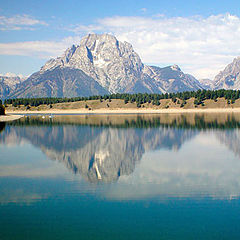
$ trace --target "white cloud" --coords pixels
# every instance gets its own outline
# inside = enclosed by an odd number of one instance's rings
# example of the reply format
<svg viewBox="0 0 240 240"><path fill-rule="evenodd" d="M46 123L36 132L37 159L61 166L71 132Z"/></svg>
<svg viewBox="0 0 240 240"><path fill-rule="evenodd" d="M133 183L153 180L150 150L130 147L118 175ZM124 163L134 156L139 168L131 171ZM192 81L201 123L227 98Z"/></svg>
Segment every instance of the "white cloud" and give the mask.
<svg viewBox="0 0 240 240"><path fill-rule="evenodd" d="M58 56L63 54L64 51L74 43L78 43L80 41L80 37L69 37L59 41L32 41L22 42L4 43L0 43L0 55L12 55L27 56L31 56L45 59L49 59L49 58Z"/></svg>
<svg viewBox="0 0 240 240"><path fill-rule="evenodd" d="M97 32L102 31L112 33L120 40L124 40L130 42L138 53L144 62L162 66L175 63L181 66L183 70L192 74L199 78L213 78L224 66L232 61L234 57L240 55L240 47L239 43L240 35L240 17L228 14L214 15L204 18L200 16L167 18L162 15L151 17L124 17L118 16L99 19L95 25L83 26L76 26L74 32Z"/></svg>
<svg viewBox="0 0 240 240"><path fill-rule="evenodd" d="M16 15L11 17L1 16L0 17L0 29L1 31L12 30L23 30L23 29L31 30L35 29L32 27L38 25L42 25L46 26L49 24L45 23L47 22L41 21L30 16L25 14L21 15Z"/></svg>
<svg viewBox="0 0 240 240"><path fill-rule="evenodd" d="M147 11L147 8L141 8L140 11L144 13Z"/></svg>
<svg viewBox="0 0 240 240"><path fill-rule="evenodd" d="M214 15L204 18L200 16L188 17L180 17L168 18L163 15L156 15L152 17L128 17L118 16L98 19L95 24L85 25L77 25L68 30L72 31L77 35L81 35L94 32L101 33L110 33L115 35L119 40L130 42L144 63L162 66L173 64L177 64L181 67L183 71L193 74L196 78L212 78L238 55L240 55L240 46L239 42L240 36L240 18L227 13L228 14ZM69 37L59 41L37 41L9 43L0 43L0 54L13 55L35 56L43 58L55 57L63 53L63 51L74 43L79 43L80 37ZM34 25L34 18L32 22L28 22ZM22 19L22 23L27 22Z"/></svg>

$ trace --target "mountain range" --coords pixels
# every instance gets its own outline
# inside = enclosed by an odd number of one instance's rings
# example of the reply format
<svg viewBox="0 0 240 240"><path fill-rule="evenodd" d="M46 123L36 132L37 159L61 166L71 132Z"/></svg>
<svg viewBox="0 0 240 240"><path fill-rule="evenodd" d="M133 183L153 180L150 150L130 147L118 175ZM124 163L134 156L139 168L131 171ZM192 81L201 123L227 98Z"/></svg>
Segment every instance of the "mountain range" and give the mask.
<svg viewBox="0 0 240 240"><path fill-rule="evenodd" d="M134 50L130 43L118 41L114 36L107 34L90 34L82 38L79 45L73 45L65 51L63 55L54 59L50 59L38 72L34 73L26 79L22 79L18 77L12 77L0 76L0 98L41 97L70 97L96 95L101 95L113 93L160 93L184 91L194 91L200 89L219 89L223 88L230 89L239 89L240 85L240 58L237 58L215 77L214 81L206 79L198 80L191 75L183 72L178 65L174 65L161 68L156 66L150 66L143 64L139 56Z"/></svg>

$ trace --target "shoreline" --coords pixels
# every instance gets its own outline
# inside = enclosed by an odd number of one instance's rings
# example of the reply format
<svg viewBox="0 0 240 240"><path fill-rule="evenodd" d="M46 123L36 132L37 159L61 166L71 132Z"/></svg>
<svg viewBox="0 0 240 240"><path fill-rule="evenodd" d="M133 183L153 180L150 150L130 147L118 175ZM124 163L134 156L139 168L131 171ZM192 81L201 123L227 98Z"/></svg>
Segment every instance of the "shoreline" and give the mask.
<svg viewBox="0 0 240 240"><path fill-rule="evenodd" d="M1 115L0 118L0 122L7 122L17 120L23 117L23 115L11 115L5 114L7 115Z"/></svg>
<svg viewBox="0 0 240 240"><path fill-rule="evenodd" d="M22 115L29 114L82 114L86 115L93 114L153 114L182 113L240 113L240 108L216 108L186 109L173 108L167 109L122 109L118 108L120 109L98 109L94 110L78 109L55 109L47 110L31 111L25 110L27 111L7 111L6 109L6 115L4 116L0 116L0 119L6 116L10 117L11 116L18 116L18 118L14 119L14 120L18 119L22 117ZM15 114L20 114L19 116Z"/></svg>

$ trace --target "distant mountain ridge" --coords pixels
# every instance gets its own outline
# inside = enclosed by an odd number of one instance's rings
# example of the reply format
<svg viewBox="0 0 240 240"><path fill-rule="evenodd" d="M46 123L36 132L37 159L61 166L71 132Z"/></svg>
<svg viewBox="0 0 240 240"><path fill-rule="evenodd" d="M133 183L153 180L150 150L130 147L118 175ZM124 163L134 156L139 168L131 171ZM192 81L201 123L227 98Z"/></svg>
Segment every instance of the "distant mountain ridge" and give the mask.
<svg viewBox="0 0 240 240"><path fill-rule="evenodd" d="M161 68L156 66L150 66L143 64L139 56L134 50L130 43L118 41L113 35L105 34L89 34L82 38L79 45L73 45L65 51L63 55L54 59L50 59L39 71L33 74L24 81L16 81L9 82L0 78L0 98L63 97L73 97L80 96L101 95L113 93L158 93L190 91L195 91L199 89L211 89L211 90L223 88L228 89L240 89L240 57L237 58L215 77L214 82L208 79L198 80L190 74L186 74L180 69L178 65L174 65Z"/></svg>
<svg viewBox="0 0 240 240"><path fill-rule="evenodd" d="M222 89L220 88L229 89L240 89L240 57L238 57L234 59L232 63L228 64L223 71L219 71L221 72L214 78L214 88L217 89Z"/></svg>
<svg viewBox="0 0 240 240"><path fill-rule="evenodd" d="M199 81L201 85L203 88L204 89L209 90L213 90L215 86L214 83L214 81L210 79L199 79Z"/></svg>
<svg viewBox="0 0 240 240"><path fill-rule="evenodd" d="M82 71L78 69L74 69L67 67L62 68L58 67L51 70L46 70L43 75L39 72L32 74L28 79L24 81L18 89L16 89L12 97L25 97L29 98L36 97L75 97L79 96L100 95L108 94L108 92L102 87L93 79L87 75Z"/></svg>
<svg viewBox="0 0 240 240"><path fill-rule="evenodd" d="M0 75L0 99L3 99L8 96L12 94L17 89L26 78L18 76L13 76L15 75L6 74L8 75Z"/></svg>
<svg viewBox="0 0 240 240"><path fill-rule="evenodd" d="M162 68L154 66L148 66L143 64L138 54L133 49L132 45L126 42L120 42L114 36L107 34L90 34L82 38L80 45L74 45L65 51L64 55L50 60L37 72L33 74L16 89L8 94L9 98L30 97L68 97L96 95L114 93L159 93L183 91L193 91L202 88L201 84L192 76L188 74L184 74L177 65Z"/></svg>

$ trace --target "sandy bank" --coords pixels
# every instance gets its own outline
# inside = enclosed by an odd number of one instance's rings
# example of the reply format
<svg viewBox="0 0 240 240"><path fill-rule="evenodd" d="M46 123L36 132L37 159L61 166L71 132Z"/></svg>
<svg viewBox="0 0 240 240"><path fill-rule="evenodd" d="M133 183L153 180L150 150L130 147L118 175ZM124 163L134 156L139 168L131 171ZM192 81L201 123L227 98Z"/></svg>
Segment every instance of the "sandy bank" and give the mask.
<svg viewBox="0 0 240 240"><path fill-rule="evenodd" d="M186 109L173 108L169 109L98 109L94 110L80 109L55 109L40 111L7 111L7 114L59 114L150 114L175 113L229 113L233 112L240 113L240 108L216 108L194 109ZM14 120L19 118L19 116L15 115L11 115L12 119L9 121ZM4 117L0 117L1 120Z"/></svg>
<svg viewBox="0 0 240 240"><path fill-rule="evenodd" d="M17 120L23 117L22 115L4 115L2 116L1 114L0 118L0 122L5 122Z"/></svg>

